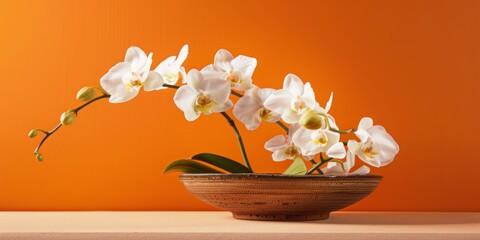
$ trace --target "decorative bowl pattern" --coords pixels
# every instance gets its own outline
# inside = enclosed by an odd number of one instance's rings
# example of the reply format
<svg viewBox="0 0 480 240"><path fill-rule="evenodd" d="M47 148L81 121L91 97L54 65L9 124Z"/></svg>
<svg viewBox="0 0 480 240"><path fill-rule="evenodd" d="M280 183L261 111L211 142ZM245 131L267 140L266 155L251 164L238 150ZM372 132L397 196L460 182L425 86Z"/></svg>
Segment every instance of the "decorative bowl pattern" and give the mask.
<svg viewBox="0 0 480 240"><path fill-rule="evenodd" d="M292 221L313 220L320 220L329 218L330 212L344 208L364 198L375 190L382 178L381 176L369 175L330 176L320 175L301 175L262 174L247 173L243 174L180 174L180 180L191 193L200 199L218 208L232 212L235 219Z"/></svg>

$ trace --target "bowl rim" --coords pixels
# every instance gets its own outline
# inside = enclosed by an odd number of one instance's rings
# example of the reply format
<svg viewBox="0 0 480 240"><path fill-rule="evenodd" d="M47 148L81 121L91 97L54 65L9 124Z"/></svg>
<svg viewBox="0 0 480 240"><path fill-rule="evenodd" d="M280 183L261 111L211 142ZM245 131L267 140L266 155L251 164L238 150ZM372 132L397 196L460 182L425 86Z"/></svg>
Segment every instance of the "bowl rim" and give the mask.
<svg viewBox="0 0 480 240"><path fill-rule="evenodd" d="M366 174L361 175L359 174L337 175L321 175L317 174L307 175L287 175L279 173L183 173L179 175L180 178L187 177L211 177L234 178L240 178L238 177L247 178L274 178L279 179L277 178L294 179L347 179L352 178L377 179L381 179L384 177L380 175Z"/></svg>

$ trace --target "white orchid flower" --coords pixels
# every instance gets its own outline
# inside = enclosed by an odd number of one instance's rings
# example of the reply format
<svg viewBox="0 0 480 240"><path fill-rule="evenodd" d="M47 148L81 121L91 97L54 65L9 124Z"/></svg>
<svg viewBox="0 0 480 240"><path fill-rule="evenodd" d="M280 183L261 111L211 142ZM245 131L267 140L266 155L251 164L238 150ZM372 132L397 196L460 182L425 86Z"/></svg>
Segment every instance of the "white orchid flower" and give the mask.
<svg viewBox="0 0 480 240"><path fill-rule="evenodd" d="M143 86L144 90L147 91L157 90L161 88L163 84L163 80L160 74L149 70L152 63L152 52L147 56L140 48L133 46L127 50L124 62L119 62L114 66L100 79L100 83L103 89L104 89L111 95L109 99L110 103L120 103L128 101L132 99L138 94L141 87Z"/></svg>
<svg viewBox="0 0 480 240"><path fill-rule="evenodd" d="M317 104L315 100L315 95L311 86L310 83L303 84L302 80L293 74L288 74L285 78L283 85L283 89L275 91L271 96L267 98L264 104L267 108L277 113L282 114L282 119L286 122L291 124L299 121L302 114L308 111L316 108Z"/></svg>
<svg viewBox="0 0 480 240"><path fill-rule="evenodd" d="M257 59L241 55L234 58L232 54L228 51L224 49L217 50L214 60L214 65L211 64L205 67L201 70L202 73L206 79L212 78L217 79L219 78L228 81L231 85L231 89L237 90L244 91L252 87L252 76L257 64Z"/></svg>
<svg viewBox="0 0 480 240"><path fill-rule="evenodd" d="M328 157L331 157L341 159L345 157L346 152L342 142L339 142L340 138L340 134L330 131L327 129L310 130L304 128L300 128L293 136L293 142L300 148L303 155L314 155L322 152L326 153Z"/></svg>
<svg viewBox="0 0 480 240"><path fill-rule="evenodd" d="M283 161L288 159L293 160L303 155L302 154L299 147L294 144L292 140L292 135L301 127L297 124L291 124L289 131L289 135L286 137L282 135L278 135L274 137L265 143L264 147L269 151L273 152L272 156L273 160L278 162ZM313 156L305 156L304 154L304 158L308 160L313 159Z"/></svg>
<svg viewBox="0 0 480 240"><path fill-rule="evenodd" d="M386 131L382 126L377 125L373 126L373 119L365 117L361 119L358 129L355 133L361 141L349 140L348 145L349 150L360 158L364 162L375 167L385 166L394 160L395 155L399 152L399 146L391 136Z"/></svg>
<svg viewBox="0 0 480 240"><path fill-rule="evenodd" d="M176 84L180 76L182 76L182 81L185 81L185 78L183 78L185 75L185 69L182 65L186 59L188 55L188 45L184 45L181 49L178 57L174 56L170 56L158 65L154 70L156 72L160 74L163 78L166 84L172 85ZM163 89L167 87L162 87Z"/></svg>
<svg viewBox="0 0 480 240"><path fill-rule="evenodd" d="M344 170L342 167L339 163L335 162L328 162L326 167L321 169L322 172L326 175L342 175L349 174L364 175L369 173L370 172L370 168L366 166L362 166L353 172L349 173L351 169L355 166L355 156L352 152L348 151L346 156L346 160L343 164L344 166Z"/></svg>
<svg viewBox="0 0 480 240"><path fill-rule="evenodd" d="M175 92L174 101L177 107L183 111L186 119L189 121L195 121L202 113L208 115L214 112L224 112L233 106L233 104L230 100L229 97L231 89L229 83L220 79L204 79L201 73L196 68L189 71L186 78L187 85L182 86Z"/></svg>
<svg viewBox="0 0 480 240"><path fill-rule="evenodd" d="M233 109L233 113L235 117L245 124L246 128L249 130L253 130L257 129L262 121L269 122L277 122L280 118L280 114L275 113L268 109L263 105L267 97L271 95L275 90L268 88L261 89L255 86L254 86L246 91L244 96L240 98Z"/></svg>

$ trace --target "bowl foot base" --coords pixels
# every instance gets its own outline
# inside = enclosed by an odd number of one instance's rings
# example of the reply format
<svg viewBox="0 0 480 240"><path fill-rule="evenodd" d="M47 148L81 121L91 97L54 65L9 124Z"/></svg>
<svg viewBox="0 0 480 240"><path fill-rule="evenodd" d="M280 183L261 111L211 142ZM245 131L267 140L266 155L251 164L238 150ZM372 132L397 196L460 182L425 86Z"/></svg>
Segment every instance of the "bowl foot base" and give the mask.
<svg viewBox="0 0 480 240"><path fill-rule="evenodd" d="M303 221L320 220L324 220L329 218L330 212L323 212L317 213L319 212L312 214L257 214L233 213L233 217L237 219L248 220L273 221Z"/></svg>

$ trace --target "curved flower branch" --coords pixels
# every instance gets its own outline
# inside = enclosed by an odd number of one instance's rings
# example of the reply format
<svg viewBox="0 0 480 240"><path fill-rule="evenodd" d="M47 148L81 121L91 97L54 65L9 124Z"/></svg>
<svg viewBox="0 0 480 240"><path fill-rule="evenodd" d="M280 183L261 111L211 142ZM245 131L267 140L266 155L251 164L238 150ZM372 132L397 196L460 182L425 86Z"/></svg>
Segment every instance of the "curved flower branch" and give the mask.
<svg viewBox="0 0 480 240"><path fill-rule="evenodd" d="M233 107L233 114L249 130L255 130L264 122L274 122L287 132L287 136L278 135L266 142L264 147L271 152L273 161L293 160L292 164L283 174L312 174L315 170L321 174L350 174L367 174L370 170L366 165L353 170L356 155L368 165L376 167L384 166L392 162L399 150L399 146L382 126L374 125L372 118L363 118L356 129L340 130L334 118L329 112L332 106L333 92L323 109L316 100L314 90L309 82L304 83L297 75L289 74L285 77L282 89L260 88L252 84L252 76L257 64L257 59L241 55L234 57L229 51L222 49L216 53L213 64L208 65L200 71L193 69L187 73L183 65L188 55L188 45L184 45L177 56L171 56L163 61L151 72L152 54L147 54L137 47L131 47L127 50L124 60L114 65L100 80L101 87L84 87L77 94L77 99L86 102L78 107L63 113L59 124L50 131L35 129L29 132L29 137L34 138L39 132L45 135L33 153L39 161L43 160L40 150L45 141L62 126L74 123L79 111L94 102L108 97L111 103L120 103L128 101L137 96L141 88L147 91L159 90L168 88L176 89L174 100L177 107L183 111L186 120L193 121L204 115L219 113L225 118L235 133L245 166L225 157L207 153L195 155L193 159L208 163L227 171L242 171L253 172L245 149L245 145L235 122L226 111ZM190 164L190 159L183 159L175 162L168 168L168 172L173 171L211 172L216 170L197 162ZM355 133L359 140L342 140L348 133ZM235 106L230 99L230 94L239 98ZM307 170L304 161L309 161L312 165L311 169ZM181 77L183 85L175 85ZM318 164L313 158L319 154Z"/></svg>

